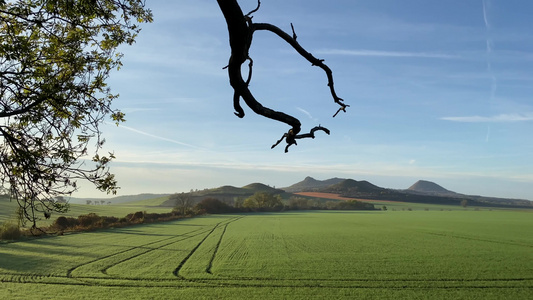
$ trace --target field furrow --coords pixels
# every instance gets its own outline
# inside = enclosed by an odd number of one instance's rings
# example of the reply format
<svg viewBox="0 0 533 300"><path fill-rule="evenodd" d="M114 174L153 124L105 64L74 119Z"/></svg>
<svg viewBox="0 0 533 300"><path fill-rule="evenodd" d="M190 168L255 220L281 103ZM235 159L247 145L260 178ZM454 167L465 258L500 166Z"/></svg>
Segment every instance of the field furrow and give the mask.
<svg viewBox="0 0 533 300"><path fill-rule="evenodd" d="M102 288L133 291L142 298L169 293L182 296L215 295L219 298L257 298L249 295L279 295L283 298L295 293L300 296L327 297L427 298L430 294L432 299L464 298L497 299L505 298L528 299L533 291L533 239L530 213L512 212L323 212L318 211L217 216L212 216L162 223L23 241L0 245L0 296L21 293L13 287L23 286L25 290L67 291L86 290L97 295Z"/></svg>

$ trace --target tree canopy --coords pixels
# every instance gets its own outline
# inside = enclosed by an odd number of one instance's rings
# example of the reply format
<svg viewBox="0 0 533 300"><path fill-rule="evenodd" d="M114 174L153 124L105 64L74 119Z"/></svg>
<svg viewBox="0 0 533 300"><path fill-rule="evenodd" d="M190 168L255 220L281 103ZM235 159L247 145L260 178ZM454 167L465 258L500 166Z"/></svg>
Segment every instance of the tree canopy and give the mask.
<svg viewBox="0 0 533 300"><path fill-rule="evenodd" d="M116 193L117 183L108 166L114 157L113 153L100 154L104 141L99 126L108 117L116 123L124 121L124 113L112 108L111 103L118 95L112 93L106 82L111 70L120 68L122 55L116 50L119 45L133 43L140 30L139 23L152 22L152 14L141 0L28 0L10 1L0 0L0 183L19 204L23 218L34 223L38 217L53 211L62 211L66 209L65 203L53 200L57 196L70 194L78 189L77 180L82 179L93 183L101 191Z"/></svg>
<svg viewBox="0 0 533 300"><path fill-rule="evenodd" d="M121 44L132 44L140 30L139 24L152 21L152 14L143 0L0 0L0 187L20 204L20 218L32 222L34 228L39 216L49 217L51 212L62 212L68 208L68 203L56 200L59 196L71 194L78 189L77 180L86 180L94 184L98 190L116 194L117 183L108 166L114 158L114 153L101 154L105 140L101 135L100 126L108 116L116 124L124 121L124 114L110 105L117 97L106 83L111 71L120 68L122 55L117 49ZM290 45L306 60L325 71L329 88L334 102L341 106L333 116L349 107L335 92L332 73L328 66L305 50L297 41L297 36L292 26L292 35L271 24L252 22L252 16L260 6L245 15L236 0L217 0L228 27L231 55L227 68L230 84L234 90L233 104L238 117L245 117L240 102L241 98L257 114L288 124L291 128L272 147L276 147L281 141L286 140L285 152L301 138L314 138L316 130L330 134L328 129L319 125L314 127L307 133L301 134L301 123L297 118L265 107L255 99L248 87L252 77L252 60L249 53L254 33L259 30L272 32ZM249 64L246 80L242 73L241 66L248 60Z"/></svg>

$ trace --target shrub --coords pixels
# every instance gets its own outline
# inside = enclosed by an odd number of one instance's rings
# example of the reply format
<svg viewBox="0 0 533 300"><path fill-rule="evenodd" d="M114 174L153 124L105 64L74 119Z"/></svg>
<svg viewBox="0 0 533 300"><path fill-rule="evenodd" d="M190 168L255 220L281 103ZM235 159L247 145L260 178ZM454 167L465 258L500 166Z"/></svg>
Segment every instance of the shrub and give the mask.
<svg viewBox="0 0 533 300"><path fill-rule="evenodd" d="M100 219L100 218L97 214L93 213L90 213L86 215L82 215L78 216L78 225L85 228L90 228L97 227L97 224Z"/></svg>
<svg viewBox="0 0 533 300"><path fill-rule="evenodd" d="M142 223L144 220L144 215L145 215L143 211L139 211L132 214L128 214L126 217L130 222L135 223Z"/></svg>
<svg viewBox="0 0 533 300"><path fill-rule="evenodd" d="M99 223L100 224L104 227L107 227L114 224L118 222L119 219L116 217L110 216L112 217L105 216L103 217L101 217Z"/></svg>
<svg viewBox="0 0 533 300"><path fill-rule="evenodd" d="M217 199L213 198L206 198L201 201L195 206L195 210L199 213L207 213L212 214L229 213L235 210L232 207L225 203Z"/></svg>
<svg viewBox="0 0 533 300"><path fill-rule="evenodd" d="M5 222L0 228L0 239L3 240L15 240L20 238L21 236L21 232L19 226L10 222Z"/></svg>
<svg viewBox="0 0 533 300"><path fill-rule="evenodd" d="M79 224L78 219L71 217L67 217L61 216L57 218L52 226L60 230L64 230L68 228L72 228L78 225Z"/></svg>

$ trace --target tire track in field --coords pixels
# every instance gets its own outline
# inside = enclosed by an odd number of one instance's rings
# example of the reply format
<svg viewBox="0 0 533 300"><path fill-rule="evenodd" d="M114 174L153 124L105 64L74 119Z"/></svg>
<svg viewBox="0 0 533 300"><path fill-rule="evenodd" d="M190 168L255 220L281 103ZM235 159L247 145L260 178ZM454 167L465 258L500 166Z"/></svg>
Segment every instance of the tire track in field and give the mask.
<svg viewBox="0 0 533 300"><path fill-rule="evenodd" d="M222 233L216 245L213 253L209 261L205 271L209 274L212 274L211 270L213 262L217 254L221 243L227 229L229 223L225 225Z"/></svg>
<svg viewBox="0 0 533 300"><path fill-rule="evenodd" d="M102 284L102 281L112 280L112 282L121 280L137 282L134 286L138 286L138 282L146 282L150 285L157 282L161 282L161 278L153 280L144 278L134 278L123 276L104 277L79 275L74 277L73 272L82 267L111 257L129 252L138 249L149 248L142 252L121 260L100 270L105 276L108 269L119 264L138 257L142 255L162 248L175 243L207 233L200 243L189 253L187 258L182 263L180 269L184 265L186 261L200 246L215 229L222 225L226 225L243 217L242 216L219 222L214 225L203 225L199 228L189 232L175 236L171 236L147 243L136 246L109 254L75 266L67 270L66 275L36 274L20 273L0 273L0 282L25 283L48 283L42 280L46 278L84 280L98 280L98 285L107 286L118 286L115 284ZM90 283L77 281L74 283L68 283L76 285L91 285ZM150 247L151 245L171 240L169 242L156 247ZM204 229L209 226L214 226L210 229ZM169 281L175 282L175 278ZM57 284L55 283L47 282L50 284ZM173 283L172 287L177 286ZM173 239L179 239L173 241Z"/></svg>
<svg viewBox="0 0 533 300"><path fill-rule="evenodd" d="M218 229L222 229L216 245L213 249L213 253L207 270L211 271L212 265L220 249L229 224L238 220L243 216L231 219L227 219L213 225L208 225L196 230L180 235L165 238L111 254L105 256L108 257L136 249L167 241L165 245L149 248L146 252L138 254L114 264L116 265L155 250L159 250L166 245L179 242L203 234L207 234L188 254L180 263L173 273L177 278L185 280L148 278L119 276L114 277L78 276L72 276L72 272L78 267L72 268L68 276L60 275L44 275L13 273L0 273L0 282L7 282L23 284L80 285L111 287L151 288L174 288L178 287L201 288L218 288L222 287L267 289L272 288L312 288L327 289L350 288L375 289L422 289L426 290L473 289L524 289L529 290L533 289L533 277L513 278L493 278L477 279L443 278L426 279L422 278L396 278L392 279L360 278L278 278L234 276L224 278L210 277L189 279L182 276L178 273L208 238ZM93 261L94 262L106 257L102 257ZM169 241L180 238L178 241ZM483 240L487 242L495 242L488 240ZM82 265L91 264L89 262Z"/></svg>
<svg viewBox="0 0 533 300"><path fill-rule="evenodd" d="M185 236L194 232L204 230L201 228L186 233L161 239L151 242L137 246L134 246L127 249L112 253L108 255L102 256L90 261L80 264L69 269L66 274L68 278L73 278L72 274L75 270L79 268L99 261L105 259L131 251L137 249L148 247L151 245L165 241L180 238L183 240L183 236ZM113 266L113 265L106 267L106 270ZM192 235L195 236L197 235ZM75 276L78 277L80 276Z"/></svg>
<svg viewBox="0 0 533 300"><path fill-rule="evenodd" d="M196 245L180 263L177 268L173 271L173 275L181 279L186 279L186 278L180 275L179 274L179 273L185 264L190 258L205 241L221 224L225 223L226 228L228 224L243 218L243 216L239 216L241 217L236 217L232 219L217 223L205 237ZM213 255L211 259L211 263L213 259L214 261L214 255L215 257L217 250L218 252L218 247L216 247ZM219 240L219 244L221 241L222 237L225 232L225 228L224 231L220 239Z"/></svg>
<svg viewBox="0 0 533 300"><path fill-rule="evenodd" d="M533 289L533 278L524 278L470 279L408 279L341 279L321 278L303 279L244 277L235 277L231 279L209 278L180 281L173 279L114 278L79 277L82 281L73 280L64 276L11 274L11 279L0 278L0 282L6 282L22 284L35 284L80 286L78 285L109 287L154 288L174 288L178 287L193 288L219 288L223 287L242 288L313 288L328 289L351 288L374 289L388 289L392 290L407 289L441 290L458 289ZM514 283L505 285L494 285L499 283Z"/></svg>
<svg viewBox="0 0 533 300"><path fill-rule="evenodd" d="M182 235L174 237L175 238L181 238L177 240L169 242L159 246L151 248L145 249L145 251L128 257L117 262L113 264L109 265L99 271L107 276L107 270L111 268L120 264L139 257L142 255L158 250L161 250L161 248L180 242L188 239L196 237L200 235L204 234L210 230L207 230L199 229L188 233L189 235L193 232L200 231L200 232L188 236ZM135 249L144 248L142 247L135 247Z"/></svg>
<svg viewBox="0 0 533 300"><path fill-rule="evenodd" d="M448 237L467 240L476 241L486 242L491 243L507 245L518 246L524 247L533 248L533 245L518 242L506 241L495 240L479 238L477 237L473 237L457 235L452 233L445 233L433 232L419 231L425 234L438 236L443 237Z"/></svg>

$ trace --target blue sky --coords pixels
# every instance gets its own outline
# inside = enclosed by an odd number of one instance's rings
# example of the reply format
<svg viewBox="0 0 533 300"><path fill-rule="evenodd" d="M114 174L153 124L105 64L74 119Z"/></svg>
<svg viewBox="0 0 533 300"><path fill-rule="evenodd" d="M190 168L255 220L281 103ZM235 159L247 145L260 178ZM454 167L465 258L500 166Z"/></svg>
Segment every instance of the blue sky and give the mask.
<svg viewBox="0 0 533 300"><path fill-rule="evenodd" d="M290 32L290 22L294 24L300 44L332 68L338 93L351 108L332 119L337 109L330 96L324 72L305 61L288 45L269 32L256 32L250 54L254 61L254 71L250 89L265 106L288 113L300 119L304 132L319 124L332 130L330 136L318 131L315 139L301 140L285 154L281 145L271 151L270 146L288 130L288 126L256 115L243 105L246 115L242 120L233 115L232 92L224 67L229 57L228 35L224 19L215 0L191 0L169 1L153 0L146 3L154 12L154 23L145 25L135 45L121 48L125 56L123 69L112 74L108 84L122 97L114 105L126 113L127 122L118 127L107 123L103 128L107 142L105 150L114 151L117 158L112 166L121 187L120 195L148 192L169 193L229 185L242 186L256 181L278 187L288 186L310 176L319 179L338 177L367 180L379 186L390 188L407 188L419 179L431 180L450 190L466 194L533 199L533 140L531 136L533 121L533 2L513 0L439 1L407 0L350 0L328 1L306 0L263 0L260 10L254 14L254 21L272 23ZM103 195L85 184L75 197L99 197ZM244 12L252 10L258 3L254 0L240 0Z"/></svg>

